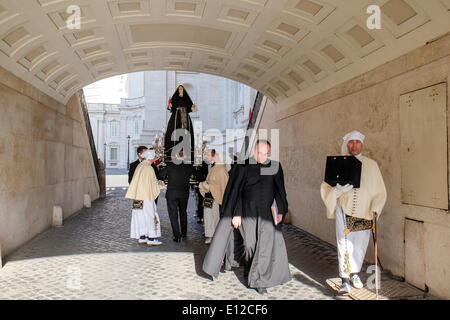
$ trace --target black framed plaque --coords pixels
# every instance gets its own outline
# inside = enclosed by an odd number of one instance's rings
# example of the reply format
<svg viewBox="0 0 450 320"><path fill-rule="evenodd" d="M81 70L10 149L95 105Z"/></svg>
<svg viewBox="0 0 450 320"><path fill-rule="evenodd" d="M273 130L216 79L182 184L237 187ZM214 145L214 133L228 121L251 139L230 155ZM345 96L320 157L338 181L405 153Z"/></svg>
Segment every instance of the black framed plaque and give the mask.
<svg viewBox="0 0 450 320"><path fill-rule="evenodd" d="M355 188L359 188L361 176L362 164L355 156L327 156L325 173L325 177L324 181L330 185L334 187L339 183L341 185L351 184Z"/></svg>

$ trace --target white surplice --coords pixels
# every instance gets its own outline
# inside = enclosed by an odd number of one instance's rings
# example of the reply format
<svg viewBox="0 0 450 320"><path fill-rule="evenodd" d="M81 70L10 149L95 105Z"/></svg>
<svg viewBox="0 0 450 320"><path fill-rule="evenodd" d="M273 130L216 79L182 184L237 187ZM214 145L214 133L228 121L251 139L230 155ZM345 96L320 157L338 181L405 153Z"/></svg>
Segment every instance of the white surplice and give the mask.
<svg viewBox="0 0 450 320"><path fill-rule="evenodd" d="M338 254L339 276L343 278L350 278L349 274L345 272L345 254L347 249L349 256L350 273L359 273L363 264L370 238L372 230L351 231L347 236L347 248L346 247L345 232L344 234L345 224L345 217L339 204L336 207L336 233Z"/></svg>
<svg viewBox="0 0 450 320"><path fill-rule="evenodd" d="M138 239L142 236L146 236L150 238L157 238L161 237L161 233L160 220L155 202L148 200L144 200L143 209L133 209L132 211L131 228L130 237L134 239Z"/></svg>

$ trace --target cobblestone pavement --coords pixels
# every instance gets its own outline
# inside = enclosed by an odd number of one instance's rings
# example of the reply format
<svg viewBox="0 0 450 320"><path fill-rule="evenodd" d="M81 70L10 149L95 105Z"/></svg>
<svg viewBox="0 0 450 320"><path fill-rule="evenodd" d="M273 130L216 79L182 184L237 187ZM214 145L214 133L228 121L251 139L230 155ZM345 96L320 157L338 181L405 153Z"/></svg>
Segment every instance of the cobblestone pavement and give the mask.
<svg viewBox="0 0 450 320"><path fill-rule="evenodd" d="M173 243L164 195L159 196L158 209L161 219L163 245L159 247L149 247L137 244L137 241L129 238L129 230L131 215L130 200L124 198L125 190L121 188L109 189L107 198L93 202L92 208L82 210L66 220L63 227L50 229L39 235L6 258L4 267L0 272L0 299L232 299L347 299L338 296L326 285L325 280L336 275L336 255L335 248L290 225L285 225L283 230L289 257L292 280L284 285L268 289L268 294L261 296L254 290L245 287L242 268L220 274L219 278L213 281L201 270L203 259L207 246L203 244L202 226L196 222L193 196L191 195L188 208L189 222L187 240L180 243Z"/></svg>
<svg viewBox="0 0 450 320"><path fill-rule="evenodd" d="M127 189L129 184L128 183L128 175L107 175L106 178L106 183L107 193L108 191L110 192L115 191L115 188L123 188Z"/></svg>
<svg viewBox="0 0 450 320"><path fill-rule="evenodd" d="M128 176L128 170L126 169L108 168L106 168L105 171L106 175L124 175Z"/></svg>

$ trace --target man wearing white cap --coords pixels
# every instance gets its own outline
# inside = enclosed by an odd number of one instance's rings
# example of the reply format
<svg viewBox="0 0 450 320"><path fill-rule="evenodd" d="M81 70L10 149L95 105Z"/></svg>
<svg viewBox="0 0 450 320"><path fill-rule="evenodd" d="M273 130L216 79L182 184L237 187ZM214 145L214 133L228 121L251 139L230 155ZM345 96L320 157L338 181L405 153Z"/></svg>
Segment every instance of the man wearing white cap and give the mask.
<svg viewBox="0 0 450 320"><path fill-rule="evenodd" d="M161 235L160 219L156 208L155 200L159 195L161 189L164 188L164 181L158 181L152 166L155 156L155 150L148 150L142 153L143 161L137 167L125 197L134 200L133 204L131 224L131 238L138 239L138 244L146 244L149 246L155 246L163 244L158 239Z"/></svg>
<svg viewBox="0 0 450 320"><path fill-rule="evenodd" d="M349 293L352 287L362 288L363 284L358 274L361 269L369 242L374 217L379 217L386 201L386 190L380 170L376 162L362 155L362 150L365 136L356 130L344 135L340 154L355 156L362 164L360 188L354 188L349 184L342 186L338 184L334 188L324 181L321 186L321 197L327 209L327 218L336 220L336 229L338 256L339 274L342 279L341 292Z"/></svg>

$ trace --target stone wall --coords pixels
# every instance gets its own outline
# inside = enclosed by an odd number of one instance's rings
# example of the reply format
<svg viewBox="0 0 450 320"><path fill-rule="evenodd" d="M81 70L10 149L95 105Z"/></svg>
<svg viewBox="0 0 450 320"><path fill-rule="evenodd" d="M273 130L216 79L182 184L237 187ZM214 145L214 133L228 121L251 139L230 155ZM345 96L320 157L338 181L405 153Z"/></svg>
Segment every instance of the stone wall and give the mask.
<svg viewBox="0 0 450 320"><path fill-rule="evenodd" d="M89 194L92 200L98 199L99 189L78 96L74 95L65 106L1 68L0 69L0 236L1 253L4 257L35 236L51 226L53 205L62 206L64 219L83 207L84 194Z"/></svg>
<svg viewBox="0 0 450 320"><path fill-rule="evenodd" d="M359 130L366 135L364 154L378 162L388 191L388 200L379 222L379 252L383 266L399 277L405 277L405 256L404 233L405 217L424 222L423 246L425 261L425 283L432 294L445 298L450 299L450 215L448 211L404 204L401 201L401 187L399 100L400 95L443 82L447 83L447 93L450 74L450 34L375 69L337 86L319 95L282 110L277 110L277 106L269 102L265 110L260 128L280 128L280 159L284 169L292 223L330 243L335 244L335 221L326 219L325 208L320 197L319 188L323 178L326 155L339 154L343 134L353 130ZM366 257L367 261L373 261L373 244L371 243Z"/></svg>

